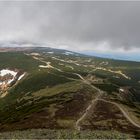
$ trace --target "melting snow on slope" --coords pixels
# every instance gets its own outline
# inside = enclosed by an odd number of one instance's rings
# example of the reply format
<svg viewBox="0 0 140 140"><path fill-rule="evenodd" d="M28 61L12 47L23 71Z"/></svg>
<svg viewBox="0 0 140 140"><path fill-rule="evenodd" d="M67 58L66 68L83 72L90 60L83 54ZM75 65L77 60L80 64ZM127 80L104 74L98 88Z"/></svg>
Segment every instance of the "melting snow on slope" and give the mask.
<svg viewBox="0 0 140 140"><path fill-rule="evenodd" d="M38 53L30 53L30 55L36 56L40 56L40 54Z"/></svg>
<svg viewBox="0 0 140 140"><path fill-rule="evenodd" d="M5 81L0 81L0 85L9 84L13 81L14 81L15 78L17 74L17 72L10 70L6 69L4 69L0 71L0 76L2 77L9 74L10 75L12 75L12 79L9 79Z"/></svg>
<svg viewBox="0 0 140 140"><path fill-rule="evenodd" d="M120 88L119 91L124 92L124 89L122 88Z"/></svg>
<svg viewBox="0 0 140 140"><path fill-rule="evenodd" d="M25 73L21 75L18 79L18 81L22 79L25 75Z"/></svg>
<svg viewBox="0 0 140 140"><path fill-rule="evenodd" d="M2 69L4 70L0 70L0 90L3 91L1 95L0 94L0 98L2 98L6 96L8 94L7 90L11 85L13 81L14 83L13 84L22 79L26 73L20 74L19 72L21 71L17 70L13 71L8 69Z"/></svg>
<svg viewBox="0 0 140 140"><path fill-rule="evenodd" d="M8 75L12 75L12 78L8 78L8 79L4 81L0 81L0 85L7 84L9 84L15 80L18 72L6 69L4 69L0 71L0 76L2 77ZM18 81L20 80L24 77L25 73L19 76Z"/></svg>
<svg viewBox="0 0 140 140"><path fill-rule="evenodd" d="M72 55L74 53L66 51L64 54L67 55Z"/></svg>
<svg viewBox="0 0 140 140"><path fill-rule="evenodd" d="M6 69L4 69L0 71L0 76L4 76L8 74L11 74L14 78L17 74L17 72Z"/></svg>
<svg viewBox="0 0 140 140"><path fill-rule="evenodd" d="M48 52L46 53L52 54L55 52Z"/></svg>

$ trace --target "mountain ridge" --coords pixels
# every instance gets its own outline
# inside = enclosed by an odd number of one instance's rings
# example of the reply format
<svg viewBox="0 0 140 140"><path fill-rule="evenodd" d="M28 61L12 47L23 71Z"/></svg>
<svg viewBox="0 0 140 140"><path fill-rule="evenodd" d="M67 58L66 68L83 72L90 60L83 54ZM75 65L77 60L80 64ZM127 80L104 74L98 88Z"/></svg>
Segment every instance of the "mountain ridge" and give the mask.
<svg viewBox="0 0 140 140"><path fill-rule="evenodd" d="M131 134L133 138L137 136L140 131L138 127L140 118L140 81L140 63L136 62L124 61L92 57L66 50L62 50L43 47L28 48L20 48L16 51L17 48L12 48L12 50L4 50L7 52L0 52L0 70L14 70L15 68L23 73L26 73L24 77L16 83L12 85L4 92L0 89L0 130L3 131L24 130L37 129L53 129L57 130L64 129L83 131L92 131L94 134L94 130L101 131L108 131L113 130L125 134ZM97 103L92 104L93 100ZM127 118L124 114L128 114Z"/></svg>

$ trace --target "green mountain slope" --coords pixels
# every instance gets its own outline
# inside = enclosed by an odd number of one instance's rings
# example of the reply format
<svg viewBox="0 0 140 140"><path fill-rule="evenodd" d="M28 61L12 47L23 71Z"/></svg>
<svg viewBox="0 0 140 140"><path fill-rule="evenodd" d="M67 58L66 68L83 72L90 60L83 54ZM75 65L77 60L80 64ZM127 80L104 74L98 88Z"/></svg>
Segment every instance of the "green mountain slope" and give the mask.
<svg viewBox="0 0 140 140"><path fill-rule="evenodd" d="M126 137L129 133L133 138L139 137L140 129L140 63L136 62L107 59L92 57L69 51L40 47L21 50L23 49L18 49L18 52L14 47L12 51L0 52L0 70L15 70L26 74L22 78L17 80L11 85L7 86L7 88L0 88L0 131L7 131L33 129L47 129L48 132L51 129L58 131L60 130L64 131L68 129L73 133L73 131L80 131L81 135L86 131L94 133L94 131L102 133L112 131L116 133L123 133ZM6 77L1 77L0 81L10 77ZM116 138L112 136L109 133L110 138ZM95 137L91 134L93 138Z"/></svg>

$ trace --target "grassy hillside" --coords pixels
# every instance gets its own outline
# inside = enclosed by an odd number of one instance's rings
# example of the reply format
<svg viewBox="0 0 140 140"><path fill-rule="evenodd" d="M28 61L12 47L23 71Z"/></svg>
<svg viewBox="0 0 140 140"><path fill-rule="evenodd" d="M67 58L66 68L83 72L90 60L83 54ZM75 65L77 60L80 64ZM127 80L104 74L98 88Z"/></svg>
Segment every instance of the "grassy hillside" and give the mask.
<svg viewBox="0 0 140 140"><path fill-rule="evenodd" d="M70 130L52 130L40 129L38 129L36 130L17 131L13 132L0 133L0 137L1 137L5 139L11 138L14 139L131 139L129 138L133 139L134 137L132 135L120 133L116 131L85 131L81 132Z"/></svg>
<svg viewBox="0 0 140 140"><path fill-rule="evenodd" d="M16 69L21 69L21 70L29 72L32 71L36 70L38 67L38 65L42 64L42 63L36 60L31 57L26 55L22 52L0 52L0 69L8 68L13 69L18 68Z"/></svg>
<svg viewBox="0 0 140 140"><path fill-rule="evenodd" d="M0 52L0 70L5 69L17 69L26 73L26 75L12 86L6 91L0 91L1 95L6 93L6 96L0 98L0 131L27 130L28 131L20 131L0 133L0 137L7 138L13 136L12 138L20 138L24 137L24 133L28 138L97 138L126 138L130 137L137 138L140 130L133 124L127 120L126 116L117 107L104 101L116 103L126 110L131 118L139 124L140 118L140 74L140 63L136 62L124 61L91 57L72 52L66 53L66 50L62 50L47 48L33 48L33 49L16 52ZM76 130L75 131L77 122L81 117L81 120L78 124L81 128L80 132ZM70 135L66 135L68 131ZM36 129L38 130L31 130Z"/></svg>

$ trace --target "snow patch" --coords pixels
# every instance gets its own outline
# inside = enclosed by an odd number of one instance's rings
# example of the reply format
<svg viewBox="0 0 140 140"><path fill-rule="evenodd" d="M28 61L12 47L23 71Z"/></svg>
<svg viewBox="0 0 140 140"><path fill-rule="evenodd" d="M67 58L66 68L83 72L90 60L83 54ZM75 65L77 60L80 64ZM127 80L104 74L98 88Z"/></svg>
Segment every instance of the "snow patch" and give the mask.
<svg viewBox="0 0 140 140"><path fill-rule="evenodd" d="M22 79L25 75L25 73L23 74L20 76L19 75L18 81Z"/></svg>
<svg viewBox="0 0 140 140"><path fill-rule="evenodd" d="M15 78L10 79L12 80L8 80L7 84L9 84L13 81L14 81Z"/></svg>
<svg viewBox="0 0 140 140"><path fill-rule="evenodd" d="M122 92L124 92L124 89L122 88L118 89Z"/></svg>
<svg viewBox="0 0 140 140"><path fill-rule="evenodd" d="M52 54L55 52L48 52L46 53Z"/></svg>
<svg viewBox="0 0 140 140"><path fill-rule="evenodd" d="M40 54L38 53L30 53L30 55L36 56L40 56Z"/></svg>
<svg viewBox="0 0 140 140"><path fill-rule="evenodd" d="M4 76L8 74L11 74L14 78L17 74L17 72L11 70L5 69L4 69L0 71L0 76Z"/></svg>
<svg viewBox="0 0 140 140"><path fill-rule="evenodd" d="M12 71L13 70L4 69L0 71L0 76L3 77L7 75L12 75L12 78L8 78L8 79L4 81L0 81L0 86L9 85L14 81L16 76L18 72Z"/></svg>
<svg viewBox="0 0 140 140"><path fill-rule="evenodd" d="M66 51L65 53L62 54L69 55L73 55L74 53Z"/></svg>

